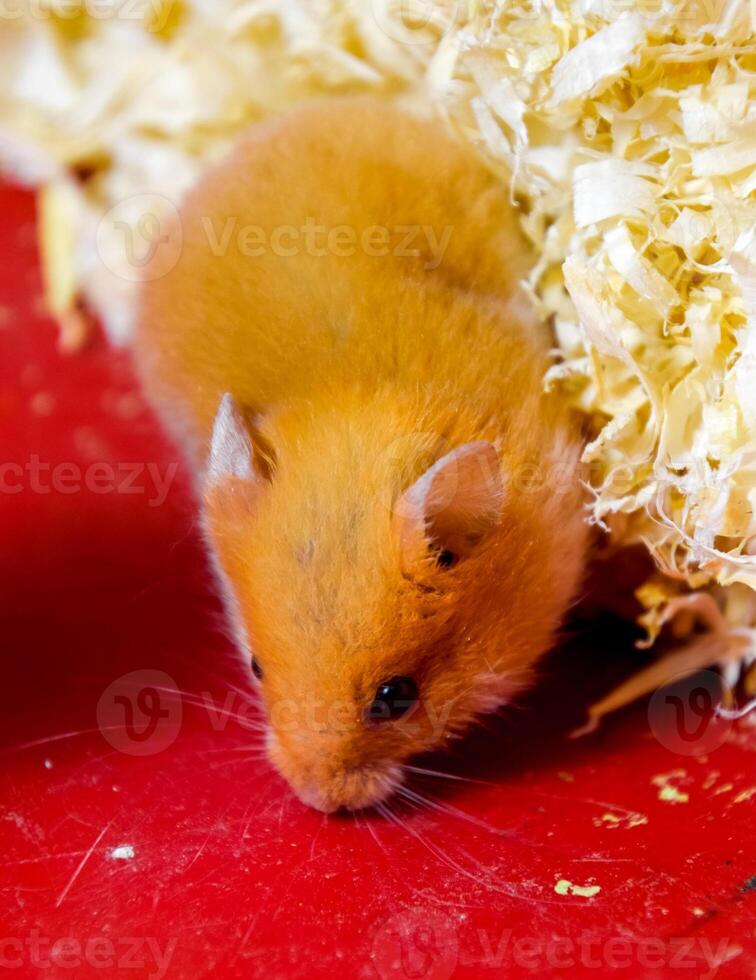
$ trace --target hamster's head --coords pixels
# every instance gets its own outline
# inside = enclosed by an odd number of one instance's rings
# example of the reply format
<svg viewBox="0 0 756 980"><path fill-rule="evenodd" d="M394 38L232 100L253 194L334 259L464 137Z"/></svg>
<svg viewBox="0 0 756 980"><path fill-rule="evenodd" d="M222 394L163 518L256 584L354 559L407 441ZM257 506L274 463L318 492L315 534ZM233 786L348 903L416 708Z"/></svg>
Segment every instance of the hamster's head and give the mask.
<svg viewBox="0 0 756 980"><path fill-rule="evenodd" d="M204 524L227 594L229 610L259 686L268 719L267 755L303 802L325 812L368 807L387 798L404 780L406 762L419 753L440 748L465 731L479 714L497 709L530 682L537 658L548 648L581 573L585 543L584 521L574 488L561 496L553 485L525 495L513 491L499 450L486 440L443 446L431 437L383 438L363 426L335 416L322 426L318 439L299 435L295 425L258 423L227 394L215 420L204 491ZM562 459L574 464L574 447Z"/></svg>

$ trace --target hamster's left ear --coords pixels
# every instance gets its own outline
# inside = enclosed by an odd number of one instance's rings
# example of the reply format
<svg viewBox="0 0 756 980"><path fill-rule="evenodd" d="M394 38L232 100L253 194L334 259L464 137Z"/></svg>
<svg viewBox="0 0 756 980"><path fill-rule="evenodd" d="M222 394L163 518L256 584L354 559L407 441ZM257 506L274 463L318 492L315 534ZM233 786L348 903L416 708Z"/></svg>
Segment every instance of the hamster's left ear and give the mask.
<svg viewBox="0 0 756 980"><path fill-rule="evenodd" d="M463 445L445 455L429 468L397 501L395 516L398 523L404 551L420 557L429 547L452 562L469 554L475 546L499 520L504 496L504 486L498 454L492 444L480 441Z"/></svg>
<svg viewBox="0 0 756 980"><path fill-rule="evenodd" d="M256 429L254 417L246 414L230 393L225 393L221 401L214 422L205 479L206 487L211 488L230 478L258 486L271 480L275 467L275 453Z"/></svg>

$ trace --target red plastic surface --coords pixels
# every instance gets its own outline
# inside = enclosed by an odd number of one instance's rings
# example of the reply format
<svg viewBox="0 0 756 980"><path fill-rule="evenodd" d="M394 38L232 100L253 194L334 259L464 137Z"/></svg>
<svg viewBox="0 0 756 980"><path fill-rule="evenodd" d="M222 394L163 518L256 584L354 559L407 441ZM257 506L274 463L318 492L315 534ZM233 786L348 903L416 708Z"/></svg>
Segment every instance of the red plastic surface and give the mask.
<svg viewBox="0 0 756 980"><path fill-rule="evenodd" d="M459 745L454 757L427 763L480 782L419 778L413 787L431 801L431 808L396 807L396 824L374 816L328 818L301 805L261 757L246 675L225 636L203 556L185 474L176 470L177 454L135 392L127 353L109 351L101 340L79 356L60 356L53 327L41 311L32 196L6 187L1 190L0 339L1 514L0 591L3 680L0 690L0 972L19 977L333 977L428 980L476 977L716 977L744 980L756 976L755 730L746 721L699 733L696 746L656 738L645 703L611 718L600 732L576 743L564 737L590 700L639 656L614 626L584 630L547 663L545 683L525 705Z"/></svg>

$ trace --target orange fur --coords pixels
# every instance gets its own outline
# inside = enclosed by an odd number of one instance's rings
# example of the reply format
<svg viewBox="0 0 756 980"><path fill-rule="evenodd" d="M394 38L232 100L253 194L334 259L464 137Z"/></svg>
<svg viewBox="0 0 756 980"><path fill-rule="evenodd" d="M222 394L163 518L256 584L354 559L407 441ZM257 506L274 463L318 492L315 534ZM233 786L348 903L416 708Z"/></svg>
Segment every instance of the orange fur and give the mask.
<svg viewBox="0 0 756 980"><path fill-rule="evenodd" d="M577 471L580 441L560 407L541 393L548 339L517 288L530 260L503 189L470 152L453 141L438 123L415 119L369 99L346 99L311 105L258 127L190 194L182 213L183 249L174 270L144 287L137 351L147 388L168 419L185 437L201 474L207 470L209 440L220 398L227 391L243 409L256 474L206 480L203 491L206 529L244 639L255 651L264 673L261 689L269 714L271 759L303 799L324 810L368 805L383 798L401 779L401 762L462 732L479 712L494 709L532 679L534 664L549 646L582 572L587 538ZM483 441L496 447L504 489L496 522L453 568L440 568L420 537L403 533L397 503L429 466L456 447ZM389 255L299 245L296 254L245 255L234 235L221 257L212 254L227 219L264 229L345 226L360 233L374 225L389 228ZM366 725L363 714L379 683L395 675L413 676L420 689L418 709L397 721ZM400 226L431 227L438 241L452 228L441 261L424 233L415 236L416 255L399 255Z"/></svg>

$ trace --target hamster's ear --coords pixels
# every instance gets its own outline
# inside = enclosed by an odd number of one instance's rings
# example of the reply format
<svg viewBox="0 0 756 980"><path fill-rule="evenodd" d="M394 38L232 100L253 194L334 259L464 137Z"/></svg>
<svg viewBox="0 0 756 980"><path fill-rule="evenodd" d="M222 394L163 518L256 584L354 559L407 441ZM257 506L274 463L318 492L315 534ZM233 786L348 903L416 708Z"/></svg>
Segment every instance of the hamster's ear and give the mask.
<svg viewBox="0 0 756 980"><path fill-rule="evenodd" d="M209 489L230 477L253 484L260 484L271 479L275 464L275 456L272 449L256 430L253 418L248 418L230 393L225 393L221 401L214 422L206 474L206 485Z"/></svg>
<svg viewBox="0 0 756 980"><path fill-rule="evenodd" d="M498 453L489 442L475 442L458 447L433 464L402 496L397 503L396 513L404 549L417 557L429 547L438 551L449 563L470 553L478 542L499 521L504 493L504 487Z"/></svg>

